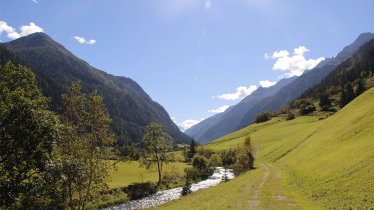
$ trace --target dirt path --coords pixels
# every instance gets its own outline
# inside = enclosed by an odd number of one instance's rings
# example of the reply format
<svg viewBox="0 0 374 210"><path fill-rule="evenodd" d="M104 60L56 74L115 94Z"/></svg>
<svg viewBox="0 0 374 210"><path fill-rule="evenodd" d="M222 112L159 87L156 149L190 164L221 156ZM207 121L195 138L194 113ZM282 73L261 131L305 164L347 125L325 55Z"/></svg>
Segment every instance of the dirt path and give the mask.
<svg viewBox="0 0 374 210"><path fill-rule="evenodd" d="M269 176L270 172L270 171L267 165L263 164L261 164L265 169L265 173L263 175L261 181L253 195L251 200L249 200L249 207L251 210L253 209L257 209L260 202L259 197L260 192L262 188Z"/></svg>
<svg viewBox="0 0 374 210"><path fill-rule="evenodd" d="M280 171L276 167L272 165L267 163L268 164L260 164L264 169L264 173L260 182L256 188L251 199L249 201L249 209L253 210L260 209L297 209L300 207L297 202L289 199L285 194L282 184L282 177Z"/></svg>

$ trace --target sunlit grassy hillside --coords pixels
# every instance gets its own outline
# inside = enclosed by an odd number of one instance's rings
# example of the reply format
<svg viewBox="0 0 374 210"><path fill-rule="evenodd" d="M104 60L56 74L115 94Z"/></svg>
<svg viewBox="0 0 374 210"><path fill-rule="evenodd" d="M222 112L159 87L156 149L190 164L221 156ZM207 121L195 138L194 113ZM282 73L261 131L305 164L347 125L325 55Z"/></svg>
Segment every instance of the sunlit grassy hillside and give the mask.
<svg viewBox="0 0 374 210"><path fill-rule="evenodd" d="M252 125L243 129L223 137L206 145L207 147L218 150L236 147L249 132L258 150L256 156L258 169L242 175L236 179L217 187L202 191L181 200L167 204L160 208L177 209L200 208L199 205L203 205L207 208L230 209L247 209L251 207L254 194L258 191L258 203L257 207L282 209L287 208L300 208L313 209L317 208L346 209L365 209L374 208L374 88L367 91L337 113L325 119L320 116L312 116L300 117L290 121L285 121L279 117L265 123ZM274 199L274 197L287 197L287 199ZM221 191L229 190L228 196ZM259 179L260 173L264 173L263 178ZM273 182L281 179L278 184ZM189 208L185 206L188 200ZM277 170L281 171L277 177Z"/></svg>

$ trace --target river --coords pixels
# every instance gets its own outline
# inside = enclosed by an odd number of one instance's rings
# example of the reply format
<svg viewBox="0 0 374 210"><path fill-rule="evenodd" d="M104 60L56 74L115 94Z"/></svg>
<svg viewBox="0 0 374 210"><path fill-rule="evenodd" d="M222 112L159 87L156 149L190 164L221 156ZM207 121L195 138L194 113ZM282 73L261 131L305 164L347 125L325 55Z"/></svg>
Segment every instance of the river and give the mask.
<svg viewBox="0 0 374 210"><path fill-rule="evenodd" d="M168 202L174 200L179 199L181 196L182 187L177 187L179 188L175 188L156 192L156 193L144 198L136 200L132 200L119 205L110 207L104 210L125 210L140 209L144 209L154 207ZM228 179L234 179L234 172L230 169L225 170L225 169L221 167L217 167L212 176L207 179L191 185L191 191L194 192L214 186L221 182L226 174Z"/></svg>

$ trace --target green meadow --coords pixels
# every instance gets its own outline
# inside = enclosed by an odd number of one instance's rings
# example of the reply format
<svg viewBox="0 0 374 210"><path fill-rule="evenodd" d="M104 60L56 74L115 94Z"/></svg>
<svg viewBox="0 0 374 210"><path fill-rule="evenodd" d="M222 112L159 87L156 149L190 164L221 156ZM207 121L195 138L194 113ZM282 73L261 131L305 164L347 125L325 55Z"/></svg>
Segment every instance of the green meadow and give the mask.
<svg viewBox="0 0 374 210"><path fill-rule="evenodd" d="M128 186L130 184L137 182L157 182L158 178L158 174L157 169L155 166L149 169L142 168L137 161L131 161L129 162L123 162L117 163L115 167L110 170L110 175L109 188L119 188ZM177 162L172 162L164 166L164 172L174 171L182 176L184 172L183 173L184 168L188 167L187 163Z"/></svg>
<svg viewBox="0 0 374 210"><path fill-rule="evenodd" d="M370 209L374 207L374 88L371 88L342 109L330 117L324 116L307 116L288 121L278 117L264 123L252 125L211 142L205 146L217 150L233 148L243 141L246 135L250 133L252 141L257 149L255 170L248 172L230 181L208 189L197 192L159 207L157 209Z"/></svg>

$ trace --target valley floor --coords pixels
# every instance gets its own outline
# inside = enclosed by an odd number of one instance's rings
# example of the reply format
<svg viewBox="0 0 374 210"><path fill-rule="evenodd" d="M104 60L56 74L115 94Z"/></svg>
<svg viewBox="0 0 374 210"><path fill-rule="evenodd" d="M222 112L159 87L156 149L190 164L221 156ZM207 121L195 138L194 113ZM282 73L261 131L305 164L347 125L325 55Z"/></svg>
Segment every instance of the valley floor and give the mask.
<svg viewBox="0 0 374 210"><path fill-rule="evenodd" d="M180 200L171 202L157 208L158 209L243 209L322 209L322 208L311 202L294 190L284 184L281 171L274 165L269 163L262 163L257 165L256 169L239 176L236 178L230 181L209 189L194 193L185 197Z"/></svg>

